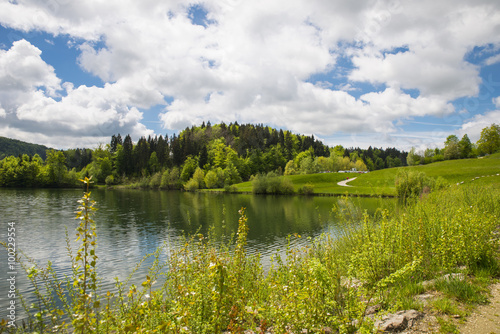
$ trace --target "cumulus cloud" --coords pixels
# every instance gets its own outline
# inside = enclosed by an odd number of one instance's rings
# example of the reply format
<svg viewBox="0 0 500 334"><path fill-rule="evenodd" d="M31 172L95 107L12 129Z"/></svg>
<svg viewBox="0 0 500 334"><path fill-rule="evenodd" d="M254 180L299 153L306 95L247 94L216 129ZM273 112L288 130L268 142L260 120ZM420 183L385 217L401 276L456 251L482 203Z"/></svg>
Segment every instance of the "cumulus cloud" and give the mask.
<svg viewBox="0 0 500 334"><path fill-rule="evenodd" d="M474 116L472 119L464 123L459 131L458 130L459 135L467 134L471 141L475 142L479 140L482 129L489 126L494 123L499 124L500 116L500 110L495 110L487 113Z"/></svg>
<svg viewBox="0 0 500 334"><path fill-rule="evenodd" d="M72 83L61 84L61 80L55 75L54 68L42 60L40 50L25 40L15 41L9 50L0 50L0 115L4 120L0 128L5 133L14 133L12 137L25 140L32 137L35 142L46 144L57 143L57 147L79 147L81 138L89 138L93 144L118 132L129 133L136 138L153 133L140 123L143 114L133 105L145 105L141 101L144 97L134 86L124 82L106 85L102 88L81 86L74 90ZM145 100L158 100L154 93L149 91L145 93L151 96ZM46 140L54 136L51 141Z"/></svg>
<svg viewBox="0 0 500 334"><path fill-rule="evenodd" d="M118 132L145 135L152 133L142 123L142 111L158 105L165 106L159 117L165 129L178 130L204 120L266 123L303 133L313 133L328 136L338 133L397 133L396 122L413 117L450 115L456 112L452 103L456 98L478 96L481 81L481 67L467 62L466 56L475 46L500 45L500 3L492 0L469 1L457 0L408 2L296 0L278 1L205 0L191 3L179 0L159 3L151 0L136 2L112 0L95 2L18 0L0 3L0 24L23 31L40 31L72 37L79 52L78 63L81 69L103 80L104 87L73 87L68 83L62 83L51 66L43 61L37 48L26 41L17 41L9 50L0 52L0 116L8 121L8 128L36 132L45 137L52 131L63 137L63 131L71 131L75 139L94 135L98 138ZM206 16L196 23L192 14L193 4ZM313 82L315 75L330 75L330 79ZM358 89L360 84L371 84L370 92ZM486 64L498 62L495 55L486 60Z"/></svg>
<svg viewBox="0 0 500 334"><path fill-rule="evenodd" d="M25 40L21 40L13 43L12 47L8 50L0 50L0 103L6 108L21 103L27 95L38 89L43 89L48 96L57 96L57 91L61 89L61 81L56 75L53 67L45 63L40 57L41 51L37 48Z"/></svg>

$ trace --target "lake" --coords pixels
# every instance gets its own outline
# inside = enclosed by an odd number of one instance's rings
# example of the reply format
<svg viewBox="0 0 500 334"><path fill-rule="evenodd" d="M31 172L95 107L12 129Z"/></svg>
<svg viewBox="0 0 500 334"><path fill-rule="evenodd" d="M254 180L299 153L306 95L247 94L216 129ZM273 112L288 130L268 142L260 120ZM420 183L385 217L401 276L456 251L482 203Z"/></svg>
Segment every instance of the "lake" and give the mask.
<svg viewBox="0 0 500 334"><path fill-rule="evenodd" d="M97 237L98 273L102 280L103 290L113 290L115 277L125 279L132 271L135 265L147 254L154 252L159 246L166 245L161 257L166 260L169 252L184 236L211 231L217 239L223 241L237 230L240 207L245 207L249 225L248 242L248 253L261 253L264 268L269 268L271 256L282 252L286 247L288 235L297 233L303 238L293 238L292 246L300 246L308 243L307 237L316 237L324 233L335 234L339 229L339 221L331 213L334 203L339 203L339 197L271 196L243 194L195 193L175 191L158 191L123 189L108 190L98 189L92 191L92 197L97 203L98 210L95 215ZM83 190L39 189L0 189L0 241L7 241L9 223L15 222L16 246L45 267L49 259L59 275L71 274L71 268L66 248L65 233L66 227L75 252L75 229L79 223L74 217L78 202L83 194ZM0 246L0 318L6 318L9 286L7 281L8 255L4 248ZM395 200L371 198L353 198L352 203L356 208L372 212L379 206L395 206ZM22 270L17 264L16 288L27 296L33 289L22 274ZM149 261L139 269L130 282L138 285L144 281ZM17 319L23 316L18 302Z"/></svg>

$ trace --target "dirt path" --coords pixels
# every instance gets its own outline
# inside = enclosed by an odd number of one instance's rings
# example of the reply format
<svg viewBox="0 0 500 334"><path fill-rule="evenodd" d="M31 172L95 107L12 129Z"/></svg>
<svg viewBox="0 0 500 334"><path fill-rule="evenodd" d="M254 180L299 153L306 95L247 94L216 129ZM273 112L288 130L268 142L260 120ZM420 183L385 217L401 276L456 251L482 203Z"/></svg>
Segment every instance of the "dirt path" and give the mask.
<svg viewBox="0 0 500 334"><path fill-rule="evenodd" d="M474 312L460 328L460 333L467 334L491 334L493 333L500 334L500 283L492 285L490 303L487 305L479 306Z"/></svg>
<svg viewBox="0 0 500 334"><path fill-rule="evenodd" d="M347 180L341 181L336 184L340 185L338 186L351 187L353 186L347 185L347 182L349 182L356 179L356 177L353 178L351 178Z"/></svg>

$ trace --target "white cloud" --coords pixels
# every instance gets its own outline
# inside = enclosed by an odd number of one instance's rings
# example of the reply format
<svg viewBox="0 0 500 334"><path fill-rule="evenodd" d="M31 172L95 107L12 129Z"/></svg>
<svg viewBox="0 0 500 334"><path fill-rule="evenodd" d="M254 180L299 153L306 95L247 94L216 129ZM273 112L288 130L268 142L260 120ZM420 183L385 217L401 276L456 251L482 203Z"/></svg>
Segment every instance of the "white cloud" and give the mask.
<svg viewBox="0 0 500 334"><path fill-rule="evenodd" d="M396 133L395 122L409 117L449 115L456 112L451 103L456 98L478 95L480 82L480 68L465 61L465 55L476 46L500 44L500 4L496 1L476 1L458 0L403 2L323 0L253 1L229 0L208 0L195 2L207 10L209 23L206 27L193 24L188 14L189 3L179 0L166 2L148 1L49 1L20 0L0 3L0 24L27 32L39 30L55 35L65 34L74 39L80 53L78 61L81 68L106 82L104 87L73 87L64 82L66 94L61 90L63 85L52 67L40 59L40 50L26 41L16 42L10 50L0 52L0 99L9 127L25 131L39 127L38 133L46 135L51 131L71 131L76 138L97 129L97 136L129 131L137 135L152 133L141 123L142 115L139 110L165 104L165 110L159 116L166 128L177 130L204 120L268 123L303 133L315 133L327 136L340 132ZM341 74L341 82L312 84L307 81L312 75L337 71ZM358 96L357 83L375 84L375 91ZM342 58L356 67L350 72L341 62ZM418 90L418 97L405 93L405 89ZM497 54L485 62L496 62Z"/></svg>
<svg viewBox="0 0 500 334"><path fill-rule="evenodd" d="M499 124L500 116L500 110L495 110L487 113L474 116L472 119L464 123L458 133L461 137L463 134L467 134L471 141L475 142L479 140L482 129L489 126L494 123Z"/></svg>
<svg viewBox="0 0 500 334"><path fill-rule="evenodd" d="M479 91L480 78L478 68L461 60L451 62L446 59L439 61L435 58L439 57L440 50L419 49L419 50L377 57L367 56L354 57L353 61L357 69L351 73L350 79L354 81L365 81L376 84L384 83L392 87L407 89L418 89L423 97L437 96L446 101L454 100L459 97L476 95Z"/></svg>
<svg viewBox="0 0 500 334"><path fill-rule="evenodd" d="M499 97L493 98L493 102L494 102L497 108L500 108L500 95Z"/></svg>
<svg viewBox="0 0 500 334"><path fill-rule="evenodd" d="M21 103L25 96L40 88L44 89L47 95L52 96L57 96L57 91L61 89L60 80L56 75L53 67L45 63L40 57L41 51L37 48L25 40L21 40L13 43L12 47L8 50L0 50L0 102L5 108L9 108L12 104Z"/></svg>
<svg viewBox="0 0 500 334"><path fill-rule="evenodd" d="M4 123L0 128L1 132L10 133L15 129L20 131L12 137L20 139L34 138L37 143L48 144L47 138L54 137L50 142L58 143L56 147L66 148L81 144L79 139L90 137L101 138L110 136L119 132L131 134L135 138L154 133L140 123L143 114L134 106L150 105L150 101L162 101L154 91L148 90L143 93L135 86L126 81L106 85L102 88L81 86L75 90L70 82L61 85L61 81L56 75L53 68L41 59L41 51L25 40L14 42L10 50L0 50L0 117L4 118ZM66 91L66 95L61 97L63 86ZM63 140L60 138L73 138Z"/></svg>
<svg viewBox="0 0 500 334"><path fill-rule="evenodd" d="M360 99L369 103L375 119L385 119L392 120L406 117L427 116L425 115L443 116L451 113L455 110L453 106L444 100L437 98L420 96L413 98L408 94L402 93L400 90L392 88L388 88L382 92L363 94Z"/></svg>
<svg viewBox="0 0 500 334"><path fill-rule="evenodd" d="M500 62L500 54L498 54L494 56L488 58L485 62L486 65L492 65Z"/></svg>

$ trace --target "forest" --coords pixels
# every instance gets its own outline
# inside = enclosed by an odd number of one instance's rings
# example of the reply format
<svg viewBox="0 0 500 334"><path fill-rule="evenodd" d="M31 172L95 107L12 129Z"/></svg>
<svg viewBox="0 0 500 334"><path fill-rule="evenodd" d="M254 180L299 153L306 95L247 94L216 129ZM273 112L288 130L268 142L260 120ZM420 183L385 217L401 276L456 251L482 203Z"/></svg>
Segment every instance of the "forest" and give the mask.
<svg viewBox="0 0 500 334"><path fill-rule="evenodd" d="M27 154L32 156L37 154L44 159L46 158L46 150L48 150L48 147L41 145L36 144L32 144L13 139L2 137L0 135L0 160L4 159L5 157L13 155L16 156L21 154Z"/></svg>
<svg viewBox="0 0 500 334"><path fill-rule="evenodd" d="M143 137L134 143L128 134L124 138L119 134L112 136L109 144L103 144L93 149L81 148L62 150L47 149L45 160L38 154L21 154L9 156L0 161L0 187L66 187L79 186L78 179L91 176L97 184L115 185L123 184L140 187L171 189L179 189L218 188L248 180L253 176L270 172L275 172L280 175L305 174L343 170L374 170L392 167L405 166L407 153L394 148L345 148L341 146L329 147L313 136L299 135L286 130L276 129L262 125L230 123L213 124L204 122L199 126L192 126L170 137L156 136L147 138Z"/></svg>
<svg viewBox="0 0 500 334"><path fill-rule="evenodd" d="M442 149L436 148L418 152L414 147L408 153L394 148L345 148L340 145L329 147L313 136L294 134L287 130L279 130L261 125L231 123L227 125L223 123L213 125L204 122L199 126L193 126L169 137L157 136L139 139L135 144L129 136L113 135L109 144L103 144L93 149L81 148L62 150L47 149L45 158L39 153L31 154L34 145L11 140L20 150L17 155L10 155L0 160L0 187L79 187L79 179L91 176L96 184L117 185L127 185L132 187L194 190L204 188L222 188L272 172L278 175L307 174L345 170L370 171L400 166L424 164L445 160L475 157L500 151L500 126L494 124L484 128L477 143L472 143L466 134L460 139L455 135L448 136ZM4 146L11 146L7 138ZM29 150L23 152L22 146Z"/></svg>

